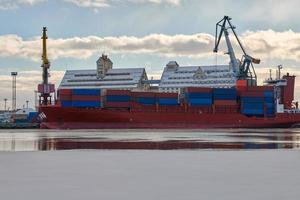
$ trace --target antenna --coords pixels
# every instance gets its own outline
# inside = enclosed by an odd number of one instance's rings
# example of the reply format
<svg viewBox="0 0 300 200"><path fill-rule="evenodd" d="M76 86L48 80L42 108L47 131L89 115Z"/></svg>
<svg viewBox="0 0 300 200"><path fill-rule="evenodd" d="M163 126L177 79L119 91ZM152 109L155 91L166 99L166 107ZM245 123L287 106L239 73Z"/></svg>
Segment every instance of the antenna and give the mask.
<svg viewBox="0 0 300 200"><path fill-rule="evenodd" d="M282 65L278 65L278 79L282 78L281 77L281 69L284 67Z"/></svg>

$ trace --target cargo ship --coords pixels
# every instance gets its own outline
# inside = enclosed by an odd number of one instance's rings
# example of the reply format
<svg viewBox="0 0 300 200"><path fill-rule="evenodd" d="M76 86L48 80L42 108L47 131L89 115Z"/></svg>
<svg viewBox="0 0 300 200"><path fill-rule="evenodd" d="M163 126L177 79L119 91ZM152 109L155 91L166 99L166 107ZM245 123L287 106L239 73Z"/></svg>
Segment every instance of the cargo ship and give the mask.
<svg viewBox="0 0 300 200"><path fill-rule="evenodd" d="M295 76L288 74L281 76L281 65L278 69L276 78L269 77L263 86L258 86L256 74L253 64L257 64L261 61L252 57L246 53L232 25L230 17L226 16L216 24L216 39L214 52L217 52L222 36L225 36L230 62L229 66L214 66L180 69L176 62L170 62L164 70L165 77L160 80L160 86L155 92L147 83L151 82L145 74L145 70L114 70L110 67L112 63L106 56L102 56L97 62L100 66L96 72L92 71L67 71L56 93L53 84L48 83L48 71L50 64L47 58L46 49L46 27L43 32L43 83L39 84L38 89L40 94L39 117L41 121L41 128L60 129L136 129L140 128L147 129L175 129L222 128L287 128L297 126L300 122L300 112L298 108L298 102L294 101ZM229 29L233 32L243 53L242 60L236 59L229 36ZM175 84L171 80L183 83L170 88L164 86Z"/></svg>

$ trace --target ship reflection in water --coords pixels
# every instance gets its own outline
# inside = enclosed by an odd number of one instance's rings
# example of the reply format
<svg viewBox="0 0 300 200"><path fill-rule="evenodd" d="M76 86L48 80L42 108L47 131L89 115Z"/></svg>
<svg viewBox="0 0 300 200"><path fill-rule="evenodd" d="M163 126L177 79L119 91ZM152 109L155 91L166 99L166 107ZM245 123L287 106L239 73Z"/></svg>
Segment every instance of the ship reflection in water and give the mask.
<svg viewBox="0 0 300 200"><path fill-rule="evenodd" d="M86 149L154 149L165 150L188 149L227 149L231 150L238 149L300 149L300 129L233 129L228 131L220 130L156 130L78 130L74 131L34 130L0 130L0 151L36 151L59 150Z"/></svg>

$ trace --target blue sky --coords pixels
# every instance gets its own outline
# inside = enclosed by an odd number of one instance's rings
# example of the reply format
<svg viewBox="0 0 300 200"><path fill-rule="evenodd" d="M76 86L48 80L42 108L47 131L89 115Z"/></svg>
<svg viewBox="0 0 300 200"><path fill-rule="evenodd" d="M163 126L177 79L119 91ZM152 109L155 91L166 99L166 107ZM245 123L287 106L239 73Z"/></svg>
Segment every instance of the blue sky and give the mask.
<svg viewBox="0 0 300 200"><path fill-rule="evenodd" d="M0 0L0 77L2 93L0 98L10 97L9 84L9 71L20 71L19 83L21 96L27 96L33 103L32 86L39 81L40 59L40 38L42 26L47 26L49 38L49 54L52 64L51 68L53 72L52 78L53 82L58 83L65 69L95 69L95 61L102 52L108 53L114 63L115 67L146 67L148 74L158 76L164 65L170 60L175 60L182 65L188 65L215 64L215 56L212 52L215 23L225 15L231 16L239 34L249 52L261 58L263 62L257 69L262 76L267 74L267 68L282 64L295 74L299 74L300 54L300 30L299 22L300 14L298 10L299 3L295 0L280 1L272 0L262 1L210 0ZM219 55L218 64L228 63L226 57ZM24 102L25 97L21 97L18 103L20 106ZM32 79L27 78L31 72Z"/></svg>

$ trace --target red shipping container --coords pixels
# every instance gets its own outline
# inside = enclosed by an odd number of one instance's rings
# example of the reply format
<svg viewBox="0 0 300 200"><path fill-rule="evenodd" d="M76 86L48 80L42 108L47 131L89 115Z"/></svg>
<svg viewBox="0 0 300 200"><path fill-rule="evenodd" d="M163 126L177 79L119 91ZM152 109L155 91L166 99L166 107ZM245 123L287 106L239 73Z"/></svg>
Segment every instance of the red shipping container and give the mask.
<svg viewBox="0 0 300 200"><path fill-rule="evenodd" d="M59 97L60 100L63 101L72 101L72 95L66 94L60 94Z"/></svg>
<svg viewBox="0 0 300 200"><path fill-rule="evenodd" d="M60 95L72 95L72 89L60 89L59 92Z"/></svg>
<svg viewBox="0 0 300 200"><path fill-rule="evenodd" d="M214 100L214 105L217 106L233 106L237 105L237 102L234 100Z"/></svg>
<svg viewBox="0 0 300 200"><path fill-rule="evenodd" d="M251 86L246 89L249 91L254 91L252 92L263 91L273 91L274 89L274 87L272 86Z"/></svg>
<svg viewBox="0 0 300 200"><path fill-rule="evenodd" d="M256 92L252 91L248 91L244 92L241 92L240 96L243 97L264 97L264 92L262 91L254 91Z"/></svg>
<svg viewBox="0 0 300 200"><path fill-rule="evenodd" d="M124 96L126 95L129 96L131 95L131 91L129 90L106 90L106 95L109 96L115 96L119 95Z"/></svg>
<svg viewBox="0 0 300 200"><path fill-rule="evenodd" d="M212 88L198 87L190 87L186 88L186 93L208 93L212 92L213 89Z"/></svg>
<svg viewBox="0 0 300 200"><path fill-rule="evenodd" d="M156 93L156 96L160 98L178 98L178 93Z"/></svg>
<svg viewBox="0 0 300 200"><path fill-rule="evenodd" d="M128 108L132 105L131 104L130 102L106 102L105 105L105 107L110 108Z"/></svg>
<svg viewBox="0 0 300 200"><path fill-rule="evenodd" d="M134 97L156 97L156 93L154 92L131 92L131 96Z"/></svg>
<svg viewBox="0 0 300 200"><path fill-rule="evenodd" d="M101 96L94 96L78 95L73 95L72 98L73 101L101 101Z"/></svg>
<svg viewBox="0 0 300 200"><path fill-rule="evenodd" d="M236 82L236 86L239 87L247 87L247 80L237 80Z"/></svg>

